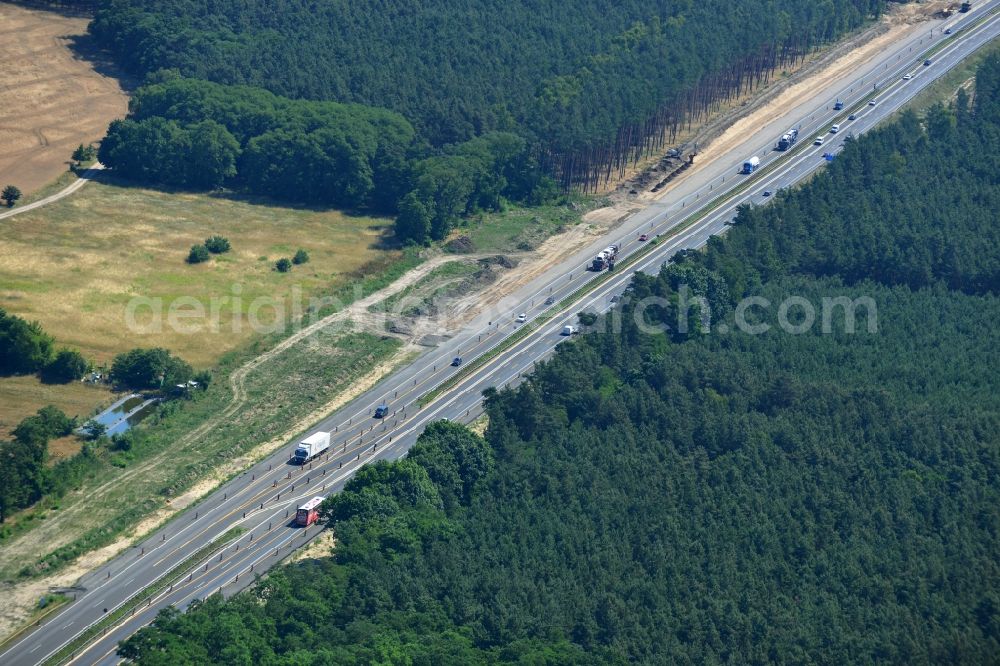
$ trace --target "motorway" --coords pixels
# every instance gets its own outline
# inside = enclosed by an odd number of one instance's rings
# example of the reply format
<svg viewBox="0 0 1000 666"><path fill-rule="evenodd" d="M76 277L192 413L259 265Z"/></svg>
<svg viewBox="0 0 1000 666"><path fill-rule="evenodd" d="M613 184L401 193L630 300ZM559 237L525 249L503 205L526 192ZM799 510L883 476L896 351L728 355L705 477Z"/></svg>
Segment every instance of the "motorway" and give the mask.
<svg viewBox="0 0 1000 666"><path fill-rule="evenodd" d="M254 578L318 535L319 527L304 529L291 525L297 505L314 496L326 496L341 489L360 466L377 459L396 459L404 455L428 422L444 418L468 422L481 414L481 392L488 387L515 384L566 337L559 334L582 310L607 311L637 271L653 273L679 249L701 247L710 236L723 232L741 203L764 204L763 190L775 191L799 182L825 163L824 153L838 153L846 136L870 130L957 63L1000 33L1000 17L990 14L1000 2L992 0L968 14L930 23L923 39L891 45L873 65L857 69L847 87L830 89L829 99L803 113L799 120L770 135L749 136L743 154L761 156L761 166L753 176L737 175L739 163L705 165L702 177L685 179L671 192L669 200L656 203L629 218L614 232L550 270L439 347L427 353L308 431L331 431L330 453L302 467L289 464L293 444L237 476L145 540L79 580L76 600L0 654L0 664L43 664L96 622L156 581L166 587L72 656L72 664L117 663L116 644L155 618L157 611L171 604L183 609L193 601L220 592L228 596L251 584ZM613 241L622 247L615 272L599 274L583 269L596 252ZM799 144L785 153L771 150L779 135L792 126L801 126ZM207 546L235 526L245 531L235 540L203 554ZM946 39L947 45L934 55L932 66L922 66L924 50ZM383 421L372 418L372 408L384 400L391 410ZM432 401L420 408L419 398L452 379ZM655 244L639 242L639 233L661 236ZM181 570L174 569L200 551L204 556ZM838 98L847 103L843 111L832 111L832 101ZM879 87L875 107L867 104L876 83ZM449 366L454 356L463 356L464 367ZM839 134L827 133L833 121L842 126ZM811 145L818 134L827 138L824 146ZM513 318L522 311L529 316L525 325ZM584 294L581 289L592 280L601 281ZM949 38L941 33L946 25L955 30ZM526 327L514 341L507 338L521 327ZM857 113L857 121L846 121L848 113Z"/></svg>

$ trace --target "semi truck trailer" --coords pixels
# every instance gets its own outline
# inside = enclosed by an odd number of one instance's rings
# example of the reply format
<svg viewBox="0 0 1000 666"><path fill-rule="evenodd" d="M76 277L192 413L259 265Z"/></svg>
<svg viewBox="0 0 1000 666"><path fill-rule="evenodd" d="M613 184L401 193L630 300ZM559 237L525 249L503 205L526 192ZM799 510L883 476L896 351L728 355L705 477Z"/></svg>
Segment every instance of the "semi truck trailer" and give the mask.
<svg viewBox="0 0 1000 666"><path fill-rule="evenodd" d="M599 272L607 268L613 268L614 262L617 256L619 249L617 245L611 245L603 250L592 260L591 267L592 270Z"/></svg>
<svg viewBox="0 0 1000 666"><path fill-rule="evenodd" d="M792 147L797 140L798 134L798 129L791 129L780 138L776 147L778 151L785 151Z"/></svg>
<svg viewBox="0 0 1000 666"><path fill-rule="evenodd" d="M299 464L304 464L315 458L328 450L330 443L330 432L318 432L309 436L300 442L294 453L294 461Z"/></svg>

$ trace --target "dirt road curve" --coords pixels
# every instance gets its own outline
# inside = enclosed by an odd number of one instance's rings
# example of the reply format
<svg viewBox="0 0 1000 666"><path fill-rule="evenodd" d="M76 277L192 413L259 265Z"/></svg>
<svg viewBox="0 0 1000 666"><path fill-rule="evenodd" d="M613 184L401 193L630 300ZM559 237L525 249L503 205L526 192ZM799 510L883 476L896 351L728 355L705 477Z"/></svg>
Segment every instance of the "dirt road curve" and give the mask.
<svg viewBox="0 0 1000 666"><path fill-rule="evenodd" d="M28 9L0 1L0 61L3 65L3 79L0 84L0 186L13 183L28 195L63 174L75 146L101 140L111 120L124 116L127 110L127 98L118 80L95 71L92 63L80 57L73 48L78 37L86 35L87 18L65 16L54 12Z"/></svg>
<svg viewBox="0 0 1000 666"><path fill-rule="evenodd" d="M91 167L81 173L79 178L62 190L54 194L29 204L10 209L0 209L0 220L41 207L67 196L75 192L85 185L89 180L93 179L97 172L105 168L102 164L96 163Z"/></svg>

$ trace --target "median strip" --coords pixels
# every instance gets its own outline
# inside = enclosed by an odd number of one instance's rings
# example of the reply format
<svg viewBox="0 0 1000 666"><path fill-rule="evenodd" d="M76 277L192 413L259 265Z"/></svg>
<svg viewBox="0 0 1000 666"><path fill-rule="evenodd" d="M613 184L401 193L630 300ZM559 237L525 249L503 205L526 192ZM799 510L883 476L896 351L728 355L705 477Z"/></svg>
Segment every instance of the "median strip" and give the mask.
<svg viewBox="0 0 1000 666"><path fill-rule="evenodd" d="M605 271L582 285L570 295L545 310L529 323L511 334L495 347L470 362L435 388L421 396L417 402L422 409L446 391L452 388L498 355L506 351L519 341L559 314L571 304L586 294L597 289L609 278L611 271ZM758 169L744 182L730 190L670 229L663 235L662 240L670 240L744 193L760 178L787 162L780 159ZM846 110L833 118L834 122L864 108L870 100L886 93L896 82L891 82L887 88L866 94L852 110ZM655 240L622 260L615 265L626 268L656 250L657 244ZM950 39L937 44L917 58L923 59L938 52L950 43ZM811 142L803 141L786 153L790 156L807 149ZM995 8L965 30L971 30L978 27L995 13Z"/></svg>
<svg viewBox="0 0 1000 666"><path fill-rule="evenodd" d="M43 666L55 666L66 663L75 657L77 651L88 646L95 637L118 624L123 618L130 614L144 602L151 599L168 587L169 581L207 557L215 550L228 544L240 536L245 530L240 527L234 527L215 540L203 547L149 586L145 588L98 621L90 625L87 629L42 662Z"/></svg>
<svg viewBox="0 0 1000 666"><path fill-rule="evenodd" d="M786 160L777 160L758 169L744 182L718 197L671 228L661 236L616 263L615 271L604 271L586 282L568 296L543 311L539 315L510 335L495 347L471 361L435 388L421 396L417 402L421 408L431 403L445 391L451 389L475 371L553 318L589 292L594 291L608 280L613 273L628 267L646 257L658 248L659 243L672 239L745 192L761 177L784 164ZM792 156L805 149L808 144L803 142L785 154Z"/></svg>
<svg viewBox="0 0 1000 666"><path fill-rule="evenodd" d="M20 639L40 625L40 623L46 620L52 615L66 607L72 599L64 594L52 594L47 596L50 598L49 602L41 613L35 615L19 629L10 634L0 642L0 650L3 650L7 645Z"/></svg>

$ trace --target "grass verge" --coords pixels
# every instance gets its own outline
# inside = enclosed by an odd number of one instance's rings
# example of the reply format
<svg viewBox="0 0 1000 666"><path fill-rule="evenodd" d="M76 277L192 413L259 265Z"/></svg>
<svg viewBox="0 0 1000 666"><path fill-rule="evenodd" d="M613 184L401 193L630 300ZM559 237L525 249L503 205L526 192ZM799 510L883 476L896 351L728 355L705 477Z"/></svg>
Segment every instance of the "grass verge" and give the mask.
<svg viewBox="0 0 1000 666"><path fill-rule="evenodd" d="M33 629L40 623L60 610L71 600L70 597L64 594L49 594L44 597L46 602L44 607L38 607L26 621L22 627L5 637L0 643L0 650L2 650L9 644L15 641Z"/></svg>
<svg viewBox="0 0 1000 666"><path fill-rule="evenodd" d="M154 583L145 588L95 623L42 663L46 666L56 666L65 663L75 655L76 651L86 646L105 629L113 627L122 619L131 613L143 603L166 589L170 580L208 556L213 551L228 544L237 538L244 532L243 528L234 527L215 540L200 549L194 554L162 576Z"/></svg>
<svg viewBox="0 0 1000 666"><path fill-rule="evenodd" d="M977 68L988 56L1000 52L1000 37L989 42L950 71L922 91L901 109L899 113L906 110L912 110L921 115L930 107L937 102L948 102L957 92L960 87L974 78Z"/></svg>
<svg viewBox="0 0 1000 666"><path fill-rule="evenodd" d="M473 250L479 252L520 252L533 250L550 237L581 221L582 214L607 204L606 199L572 192L551 203L532 208L512 206L501 212L482 213L468 220L455 232L472 240Z"/></svg>
<svg viewBox="0 0 1000 666"><path fill-rule="evenodd" d="M308 428L311 415L399 350L399 340L349 330L321 331L279 353L247 375L242 385L243 399L241 406L197 438L188 435L226 409L233 397L228 386L213 387L193 400L167 403L139 429L132 450L107 458L78 491L63 496L59 513L49 513L44 529L70 538L23 534L4 549L0 573L5 578L23 578L54 573L84 553L110 544L149 515L177 499L186 507L185 493L203 483L198 498L230 474L253 462L247 453L262 445L268 450L283 444L289 432Z"/></svg>
<svg viewBox="0 0 1000 666"><path fill-rule="evenodd" d="M436 267L418 281L386 299L369 307L369 312L389 312L406 316L417 314L438 297L443 297L453 293L455 289L478 271L479 267L476 262L457 259Z"/></svg>

